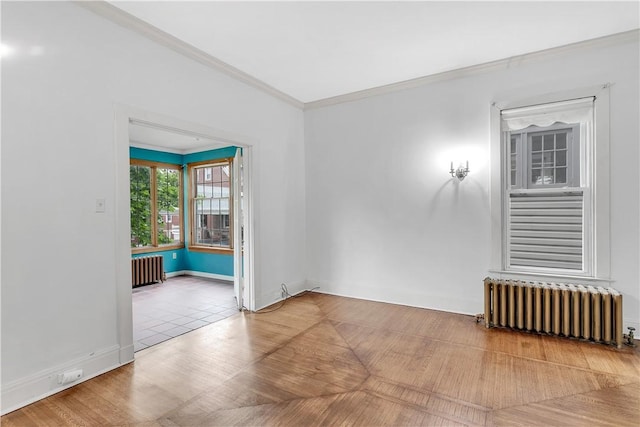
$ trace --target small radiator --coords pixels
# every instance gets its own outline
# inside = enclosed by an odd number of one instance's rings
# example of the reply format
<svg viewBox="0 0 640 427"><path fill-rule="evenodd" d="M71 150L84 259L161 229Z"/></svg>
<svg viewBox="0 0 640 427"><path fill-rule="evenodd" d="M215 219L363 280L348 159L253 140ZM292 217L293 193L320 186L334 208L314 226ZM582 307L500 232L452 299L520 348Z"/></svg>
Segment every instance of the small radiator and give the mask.
<svg viewBox="0 0 640 427"><path fill-rule="evenodd" d="M621 348L623 338L622 329L622 295L614 289L579 285L544 283L531 283L520 281L485 278L484 283L484 317L486 327L503 327L521 330L589 340L614 345Z"/></svg>
<svg viewBox="0 0 640 427"><path fill-rule="evenodd" d="M157 256L149 256L134 258L131 259L132 269L132 287L136 286L165 280L165 275L163 265L163 257L159 255Z"/></svg>

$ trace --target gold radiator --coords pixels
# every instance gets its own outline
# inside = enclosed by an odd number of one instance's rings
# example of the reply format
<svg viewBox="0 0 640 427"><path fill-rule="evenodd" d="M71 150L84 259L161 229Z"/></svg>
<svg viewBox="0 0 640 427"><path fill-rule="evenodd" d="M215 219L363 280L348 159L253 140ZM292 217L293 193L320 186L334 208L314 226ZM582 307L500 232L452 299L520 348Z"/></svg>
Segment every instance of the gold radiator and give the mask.
<svg viewBox="0 0 640 427"><path fill-rule="evenodd" d="M132 275L132 287L136 286L165 280L165 275L163 265L163 258L160 254L156 256L149 256L134 258L131 259Z"/></svg>
<svg viewBox="0 0 640 427"><path fill-rule="evenodd" d="M503 327L541 333L577 338L615 345L620 349L623 341L622 326L622 295L615 289L580 285L544 283L533 283L511 280L501 280L486 278L484 282L484 317L486 327Z"/></svg>

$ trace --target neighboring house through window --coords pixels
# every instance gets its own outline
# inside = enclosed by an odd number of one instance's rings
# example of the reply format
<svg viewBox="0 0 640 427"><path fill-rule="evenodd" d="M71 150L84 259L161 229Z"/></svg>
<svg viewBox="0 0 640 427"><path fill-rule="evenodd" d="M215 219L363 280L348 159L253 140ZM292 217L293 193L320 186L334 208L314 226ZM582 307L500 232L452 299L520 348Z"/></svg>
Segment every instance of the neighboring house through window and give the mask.
<svg viewBox="0 0 640 427"><path fill-rule="evenodd" d="M233 248L233 231L232 186L231 172L232 164L232 159L223 159L214 161L196 163L188 165L189 185L190 233L189 249L214 252L230 252Z"/></svg>

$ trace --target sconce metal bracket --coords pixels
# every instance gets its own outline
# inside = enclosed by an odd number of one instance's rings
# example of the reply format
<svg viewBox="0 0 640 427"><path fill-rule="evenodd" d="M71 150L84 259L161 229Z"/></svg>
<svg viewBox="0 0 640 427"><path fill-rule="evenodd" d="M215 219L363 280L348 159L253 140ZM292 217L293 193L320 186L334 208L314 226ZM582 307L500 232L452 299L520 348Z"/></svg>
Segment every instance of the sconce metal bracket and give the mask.
<svg viewBox="0 0 640 427"><path fill-rule="evenodd" d="M450 173L452 177L458 178L460 182L461 181L469 174L468 160L465 169L461 166L454 170L453 167L453 163L451 166Z"/></svg>

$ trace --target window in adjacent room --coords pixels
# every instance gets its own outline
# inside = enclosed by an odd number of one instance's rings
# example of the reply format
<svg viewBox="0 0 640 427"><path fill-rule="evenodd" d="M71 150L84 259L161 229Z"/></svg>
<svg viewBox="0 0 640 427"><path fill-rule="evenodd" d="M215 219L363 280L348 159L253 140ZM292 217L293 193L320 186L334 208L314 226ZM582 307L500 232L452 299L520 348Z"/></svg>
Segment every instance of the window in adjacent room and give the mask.
<svg viewBox="0 0 640 427"><path fill-rule="evenodd" d="M183 228L181 224L181 199L182 189L181 166L131 159L130 164L130 198L131 242L132 252L145 252L155 250L160 247L165 248L180 247L183 243Z"/></svg>
<svg viewBox="0 0 640 427"><path fill-rule="evenodd" d="M231 178L232 158L207 162L203 162L189 165L190 186L189 190L190 228L190 237L189 249L194 250L202 250L214 252L220 251L227 252L233 249L233 230L231 225L233 221L232 198L232 182Z"/></svg>
<svg viewBox="0 0 640 427"><path fill-rule="evenodd" d="M534 273L581 275L591 276L593 270L591 251L594 230L591 221L593 185L590 170L590 155L593 143L593 97L501 111L503 154L504 181L503 185L504 237L505 270Z"/></svg>

